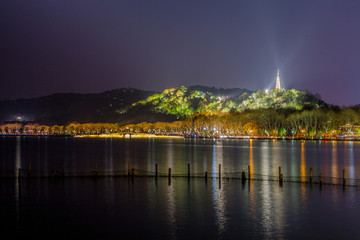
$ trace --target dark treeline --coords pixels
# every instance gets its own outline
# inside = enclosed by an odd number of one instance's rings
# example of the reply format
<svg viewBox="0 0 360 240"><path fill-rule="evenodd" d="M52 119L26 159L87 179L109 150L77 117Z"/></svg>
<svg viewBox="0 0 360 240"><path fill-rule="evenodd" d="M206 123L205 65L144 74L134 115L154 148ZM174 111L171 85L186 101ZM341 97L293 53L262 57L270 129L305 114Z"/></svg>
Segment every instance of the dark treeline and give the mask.
<svg viewBox="0 0 360 240"><path fill-rule="evenodd" d="M335 137L340 134L353 135L360 134L360 114L356 109L348 108L343 109L335 108L329 108L325 109L316 109L296 111L267 109L240 113L223 113L221 112L196 114L183 120L170 123L165 122L149 123L145 122L136 124L121 125L114 123L73 123L63 126L57 125L49 126L30 123L9 123L0 125L0 132L3 134L47 135L84 135L139 133L193 136L203 137L226 136L256 136L273 137L286 136L299 138L320 137Z"/></svg>

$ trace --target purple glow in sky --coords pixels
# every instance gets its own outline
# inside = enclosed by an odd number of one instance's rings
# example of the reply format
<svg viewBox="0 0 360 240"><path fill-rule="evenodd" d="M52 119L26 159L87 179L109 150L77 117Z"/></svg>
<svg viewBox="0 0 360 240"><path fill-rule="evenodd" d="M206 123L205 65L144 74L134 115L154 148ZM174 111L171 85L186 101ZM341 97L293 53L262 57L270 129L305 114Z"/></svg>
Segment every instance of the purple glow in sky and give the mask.
<svg viewBox="0 0 360 240"><path fill-rule="evenodd" d="M283 87L303 90L307 89L314 93L319 93L325 101L340 105L349 105L360 104L360 16L360 1L322 0L288 1L284 0L214 1L207 0L201 1L137 0L122 1L68 0L55 1L43 0L2 1L0 8L0 76L1 82L0 99L10 99L36 97L58 92L99 92L116 88L127 87L160 91L166 88L182 85L202 85L229 88L247 88L253 90L274 87L277 68L279 68Z"/></svg>

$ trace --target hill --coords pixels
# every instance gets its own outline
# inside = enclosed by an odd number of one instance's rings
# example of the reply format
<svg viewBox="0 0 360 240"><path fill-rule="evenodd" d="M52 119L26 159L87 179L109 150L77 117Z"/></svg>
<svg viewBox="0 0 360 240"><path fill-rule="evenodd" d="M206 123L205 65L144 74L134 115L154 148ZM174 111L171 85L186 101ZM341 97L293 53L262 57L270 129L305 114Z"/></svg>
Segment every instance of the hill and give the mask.
<svg viewBox="0 0 360 240"><path fill-rule="evenodd" d="M319 98L307 92L294 90L272 90L268 92L263 90L255 92L245 89L236 88L228 89L201 86L197 85L188 87L183 86L167 89L160 93L129 88L117 89L96 94L60 93L38 98L0 101L0 121L27 121L45 124L66 124L72 122L84 123L91 122L102 122L126 124L144 122L155 122L159 121L170 122L184 119L197 113L214 113L218 112L229 113L241 112L251 110L266 109L270 108L274 109L297 110L327 107L326 103Z"/></svg>
<svg viewBox="0 0 360 240"><path fill-rule="evenodd" d="M115 110L131 104L156 93L152 91L145 91L129 88L122 88L95 94L59 93L38 98L0 101L0 121L32 121L44 124L63 124L73 122L75 121L80 123L87 122L115 122L119 120L119 115Z"/></svg>

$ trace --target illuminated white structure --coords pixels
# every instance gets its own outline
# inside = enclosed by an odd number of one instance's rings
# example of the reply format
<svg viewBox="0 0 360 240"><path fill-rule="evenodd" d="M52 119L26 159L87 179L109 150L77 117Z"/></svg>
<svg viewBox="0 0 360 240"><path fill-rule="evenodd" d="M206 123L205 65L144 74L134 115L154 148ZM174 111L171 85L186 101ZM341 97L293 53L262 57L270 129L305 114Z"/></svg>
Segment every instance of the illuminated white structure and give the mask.
<svg viewBox="0 0 360 240"><path fill-rule="evenodd" d="M282 90L280 83L279 69L278 68L276 80L276 84L275 89L280 90Z"/></svg>

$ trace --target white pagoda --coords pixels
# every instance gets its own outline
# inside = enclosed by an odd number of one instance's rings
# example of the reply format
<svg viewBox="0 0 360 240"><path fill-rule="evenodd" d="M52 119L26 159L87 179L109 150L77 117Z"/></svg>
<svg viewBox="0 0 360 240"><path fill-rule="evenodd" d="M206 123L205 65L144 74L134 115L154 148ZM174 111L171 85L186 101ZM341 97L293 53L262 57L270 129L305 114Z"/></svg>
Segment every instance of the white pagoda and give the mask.
<svg viewBox="0 0 360 240"><path fill-rule="evenodd" d="M279 68L277 71L276 84L275 89L278 90L282 90L280 83Z"/></svg>

